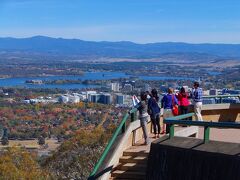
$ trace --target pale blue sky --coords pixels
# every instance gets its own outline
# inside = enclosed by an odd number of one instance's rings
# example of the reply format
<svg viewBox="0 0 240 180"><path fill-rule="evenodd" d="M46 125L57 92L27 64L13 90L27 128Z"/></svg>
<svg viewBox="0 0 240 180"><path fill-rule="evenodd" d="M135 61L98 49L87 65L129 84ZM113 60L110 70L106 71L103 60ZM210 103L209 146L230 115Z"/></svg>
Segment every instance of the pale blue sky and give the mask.
<svg viewBox="0 0 240 180"><path fill-rule="evenodd" d="M74 38L98 41L104 40L109 41L118 41L125 40L143 43L152 42L176 41L197 43L201 42L224 43L240 43L240 0L0 0L0 37L4 37L8 36L15 37L28 37L36 35L44 35L53 37Z"/></svg>

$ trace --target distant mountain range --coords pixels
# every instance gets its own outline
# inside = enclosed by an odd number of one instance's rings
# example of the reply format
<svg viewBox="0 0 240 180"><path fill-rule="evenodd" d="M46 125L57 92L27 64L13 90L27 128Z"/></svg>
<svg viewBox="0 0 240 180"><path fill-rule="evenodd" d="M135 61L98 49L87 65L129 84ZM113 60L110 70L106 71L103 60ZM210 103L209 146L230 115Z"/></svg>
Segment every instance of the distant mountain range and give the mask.
<svg viewBox="0 0 240 180"><path fill-rule="evenodd" d="M209 57L207 56L226 58L240 57L240 44L196 44L173 42L153 43L143 44L139 44L127 41L113 42L102 41L100 42L89 41L85 41L77 39L72 39L54 38L42 36L37 36L29 38L0 38L0 54L22 54L26 56L32 54L40 56L42 55L47 56L59 56L81 58L148 58L152 58L179 56L186 57L186 56L195 58L196 56L203 57Z"/></svg>

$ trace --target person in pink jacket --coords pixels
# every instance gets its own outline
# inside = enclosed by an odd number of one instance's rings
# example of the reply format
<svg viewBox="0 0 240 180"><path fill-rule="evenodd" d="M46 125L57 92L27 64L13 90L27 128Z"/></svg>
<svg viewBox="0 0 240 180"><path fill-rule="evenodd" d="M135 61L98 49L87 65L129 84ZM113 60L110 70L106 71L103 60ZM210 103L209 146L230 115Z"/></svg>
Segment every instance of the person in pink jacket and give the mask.
<svg viewBox="0 0 240 180"><path fill-rule="evenodd" d="M188 94L189 93L185 92L185 88L183 86L180 90L180 91L176 96L178 100L180 114L182 115L183 114L187 114L188 112L188 107L190 103L189 102L188 98Z"/></svg>

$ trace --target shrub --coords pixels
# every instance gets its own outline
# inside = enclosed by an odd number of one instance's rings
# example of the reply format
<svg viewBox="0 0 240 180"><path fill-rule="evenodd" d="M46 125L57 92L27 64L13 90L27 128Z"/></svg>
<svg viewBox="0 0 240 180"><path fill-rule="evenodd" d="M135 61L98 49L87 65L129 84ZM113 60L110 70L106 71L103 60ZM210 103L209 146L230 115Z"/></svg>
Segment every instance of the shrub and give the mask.
<svg viewBox="0 0 240 180"><path fill-rule="evenodd" d="M18 179L39 180L46 180L51 179L51 178L50 174L45 171L41 170L37 163L36 162L34 156L33 156L22 148L18 148L14 147L13 148L9 148L1 154L0 159L0 179Z"/></svg>
<svg viewBox="0 0 240 180"><path fill-rule="evenodd" d="M45 138L42 136L41 135L38 139L38 144L40 145L44 145L45 143Z"/></svg>
<svg viewBox="0 0 240 180"><path fill-rule="evenodd" d="M47 168L57 179L87 179L91 171L98 160L103 151L106 144L110 136L109 131L104 131L102 127L97 127L94 131L81 130L80 132L76 132L73 137L68 140L64 141L57 151L50 157L46 159L43 163L43 167Z"/></svg>
<svg viewBox="0 0 240 180"><path fill-rule="evenodd" d="M8 145L9 143L8 138L7 137L3 137L2 139L2 143L1 141L2 145Z"/></svg>

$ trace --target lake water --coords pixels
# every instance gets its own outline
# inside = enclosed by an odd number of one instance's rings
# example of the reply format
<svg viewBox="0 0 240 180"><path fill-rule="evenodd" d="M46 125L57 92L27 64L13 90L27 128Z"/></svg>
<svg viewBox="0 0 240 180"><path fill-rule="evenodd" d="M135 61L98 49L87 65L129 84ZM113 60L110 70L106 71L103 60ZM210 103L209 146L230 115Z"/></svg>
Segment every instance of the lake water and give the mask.
<svg viewBox="0 0 240 180"><path fill-rule="evenodd" d="M223 74L220 72L212 71L208 71L208 74L214 76Z"/></svg>
<svg viewBox="0 0 240 180"><path fill-rule="evenodd" d="M0 87L16 87L37 88L49 88L70 89L77 89L90 88L99 87L95 85L75 84L26 84L26 80L31 80L35 79L42 80L79 80L77 79L85 80L105 80L123 78L128 78L131 76L121 72L85 72L83 76L53 76L43 77L15 78L0 79ZM192 80L192 78L180 77L175 77L155 76L138 76L140 79L145 80L160 80L175 79L177 80L188 79Z"/></svg>

